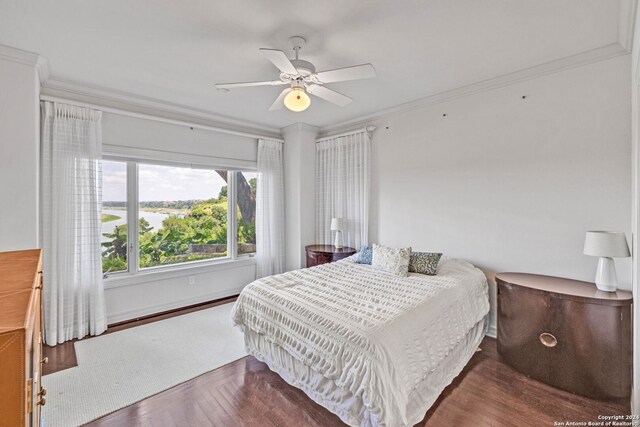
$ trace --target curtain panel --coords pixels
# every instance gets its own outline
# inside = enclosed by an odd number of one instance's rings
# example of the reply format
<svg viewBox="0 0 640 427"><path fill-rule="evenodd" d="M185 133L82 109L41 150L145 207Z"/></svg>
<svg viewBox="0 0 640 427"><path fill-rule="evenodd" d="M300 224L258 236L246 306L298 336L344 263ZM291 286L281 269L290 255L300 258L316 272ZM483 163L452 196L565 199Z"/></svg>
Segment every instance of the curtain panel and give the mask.
<svg viewBox="0 0 640 427"><path fill-rule="evenodd" d="M283 143L279 141L260 139L258 143L256 203L256 248L257 274L258 278L284 272L285 257L284 226L284 189L283 166Z"/></svg>
<svg viewBox="0 0 640 427"><path fill-rule="evenodd" d="M43 301L45 342L51 346L75 338L82 338L88 334L97 335L107 330L101 259L101 164L102 149L101 132L101 112L80 107L41 101L41 221L43 256Z"/></svg>
<svg viewBox="0 0 640 427"><path fill-rule="evenodd" d="M371 172L371 140L366 130L356 133L318 142L316 146L316 242L329 245L333 243L332 234L330 228L331 218L342 218L344 224L343 237L345 246L352 247L357 250L368 245L368 238Z"/></svg>

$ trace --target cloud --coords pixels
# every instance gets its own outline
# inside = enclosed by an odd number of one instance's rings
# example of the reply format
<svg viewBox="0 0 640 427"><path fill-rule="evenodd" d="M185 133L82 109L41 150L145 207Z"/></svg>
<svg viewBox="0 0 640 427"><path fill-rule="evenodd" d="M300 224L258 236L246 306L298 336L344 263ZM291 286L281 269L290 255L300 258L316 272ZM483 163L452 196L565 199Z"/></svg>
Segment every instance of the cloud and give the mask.
<svg viewBox="0 0 640 427"><path fill-rule="evenodd" d="M126 163L121 162L103 161L102 168L102 176L103 192L102 197L104 201L122 201L126 200L126 184L127 180L126 175Z"/></svg>
<svg viewBox="0 0 640 427"><path fill-rule="evenodd" d="M138 173L139 187L139 201L166 201L196 199L206 199L218 197L221 187L227 184L214 170L196 169L179 167L140 164ZM121 201L126 200L126 164L122 162L103 161L103 201Z"/></svg>

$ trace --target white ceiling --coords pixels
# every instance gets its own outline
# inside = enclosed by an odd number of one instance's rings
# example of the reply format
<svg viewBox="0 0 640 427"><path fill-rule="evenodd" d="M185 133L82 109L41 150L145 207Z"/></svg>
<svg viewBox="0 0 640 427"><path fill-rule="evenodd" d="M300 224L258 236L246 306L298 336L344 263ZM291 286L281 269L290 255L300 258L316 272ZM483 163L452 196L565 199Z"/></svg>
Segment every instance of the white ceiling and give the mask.
<svg viewBox="0 0 640 427"><path fill-rule="evenodd" d="M369 0L316 1L296 0L117 0L101 1L73 0L0 0L0 43L37 53L49 59L52 78L107 88L178 104L220 115L271 127L282 127L298 121L319 126L331 125L424 97L613 43L618 39L619 3L613 0ZM314 63L318 71L369 62L377 69L377 79L332 84L328 86L353 98L355 102L341 108L315 98L307 112L266 111L282 88L272 86L238 89L227 93L214 90L213 83L276 79L279 73L257 50L261 47L288 49L287 39L293 35L301 35L309 40L300 57Z"/></svg>

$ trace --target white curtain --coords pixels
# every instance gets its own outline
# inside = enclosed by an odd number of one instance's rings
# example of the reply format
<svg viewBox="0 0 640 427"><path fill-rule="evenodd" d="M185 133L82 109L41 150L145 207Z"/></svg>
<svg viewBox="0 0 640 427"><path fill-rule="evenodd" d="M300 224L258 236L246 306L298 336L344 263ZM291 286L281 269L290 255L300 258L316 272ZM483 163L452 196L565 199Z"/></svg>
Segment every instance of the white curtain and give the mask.
<svg viewBox="0 0 640 427"><path fill-rule="evenodd" d="M42 102L41 159L41 187L42 201L41 208L44 288L43 297L45 340L47 344L53 345L75 338L99 334L106 330L106 322L101 257L101 112L84 108L56 103Z"/></svg>
<svg viewBox="0 0 640 427"><path fill-rule="evenodd" d="M343 234L344 246L352 247L358 250L362 247L368 245L368 236L371 172L371 139L367 132L363 130L352 134L318 142L316 146L317 153L316 158L316 242L324 244L333 244L334 240L330 228L331 218L343 218L344 227Z"/></svg>
<svg viewBox="0 0 640 427"><path fill-rule="evenodd" d="M280 141L259 139L258 143L256 207L256 244L257 278L282 273L284 269L285 246L284 239L284 191L283 168L283 145Z"/></svg>

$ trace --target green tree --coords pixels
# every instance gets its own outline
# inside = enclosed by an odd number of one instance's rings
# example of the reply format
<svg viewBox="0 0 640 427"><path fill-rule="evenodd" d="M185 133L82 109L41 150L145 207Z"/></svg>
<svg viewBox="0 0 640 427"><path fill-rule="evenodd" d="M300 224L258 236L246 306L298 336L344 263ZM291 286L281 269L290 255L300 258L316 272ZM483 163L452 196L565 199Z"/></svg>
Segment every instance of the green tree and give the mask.
<svg viewBox="0 0 640 427"><path fill-rule="evenodd" d="M208 219L213 219L216 225L226 223L227 217L226 199L223 199L222 203L215 201L206 201L198 204L193 207L188 215L186 215L186 218L194 218L199 219L203 218Z"/></svg>
<svg viewBox="0 0 640 427"><path fill-rule="evenodd" d="M127 251L127 224L115 226L113 233L103 233L103 236L110 240L102 243L103 251L102 257L103 259L103 271L121 271L126 269ZM143 236L150 235L153 228L145 218L139 218L139 231L142 240Z"/></svg>
<svg viewBox="0 0 640 427"><path fill-rule="evenodd" d="M213 234L213 238L211 242L209 243L214 244L225 244L227 241L227 225L226 223L223 225L215 228Z"/></svg>
<svg viewBox="0 0 640 427"><path fill-rule="evenodd" d="M105 233L102 235L110 240L101 244L104 249L103 252L103 257L115 259L120 259L118 258L126 259L127 251L127 228L126 224L114 226L114 233Z"/></svg>
<svg viewBox="0 0 640 427"><path fill-rule="evenodd" d="M218 197L218 199L227 198L228 196L227 191L229 186L225 185L221 187ZM225 174L225 182L226 180L226 172Z"/></svg>
<svg viewBox="0 0 640 427"><path fill-rule="evenodd" d="M256 233L255 226L255 222L251 223L246 222L241 220L238 224L238 244L251 244L256 243L255 239Z"/></svg>
<svg viewBox="0 0 640 427"><path fill-rule="evenodd" d="M189 248L190 244L225 244L227 240L227 219L228 203L226 195L227 186L220 190L219 198L201 201L181 201L169 202L174 206L185 206L189 211L184 215L171 215L164 219L161 228L155 231L144 217L139 219L139 258L141 268L210 258L220 256L225 256L225 253L213 254L192 254ZM113 271L126 269L127 241L127 230L126 225L114 227L114 233L104 234L110 241L103 244L103 271ZM248 222L244 220L244 214L238 206L238 235L239 243L253 243L255 239L255 221ZM166 202L144 202L148 204L161 204Z"/></svg>
<svg viewBox="0 0 640 427"><path fill-rule="evenodd" d="M143 217L142 216L139 220L139 233L142 234L146 233L152 230L153 228L154 227L150 227L150 223Z"/></svg>
<svg viewBox="0 0 640 427"><path fill-rule="evenodd" d="M126 270L127 266L126 260L121 258L103 258L102 264L102 268L103 272L119 271Z"/></svg>
<svg viewBox="0 0 640 427"><path fill-rule="evenodd" d="M257 178L253 178L249 180L249 184L251 189L251 194L254 200L256 199L257 183Z"/></svg>

